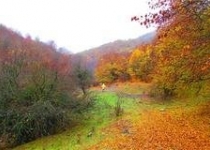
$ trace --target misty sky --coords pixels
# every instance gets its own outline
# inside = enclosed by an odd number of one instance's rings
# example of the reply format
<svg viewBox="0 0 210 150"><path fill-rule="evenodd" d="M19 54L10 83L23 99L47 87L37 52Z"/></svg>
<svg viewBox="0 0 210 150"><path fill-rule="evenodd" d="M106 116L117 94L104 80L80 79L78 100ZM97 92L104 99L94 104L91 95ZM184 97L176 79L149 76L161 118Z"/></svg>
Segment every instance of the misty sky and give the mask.
<svg viewBox="0 0 210 150"><path fill-rule="evenodd" d="M28 34L34 38L38 37L42 41L46 42L54 40L58 47L64 47L73 52L77 52L91 48L119 39L124 39L135 38L154 29L155 28L147 29L136 22L131 22L130 18L135 15L143 15L149 11L147 3L147 0L1 0L0 9L0 23L19 32L24 36Z"/></svg>

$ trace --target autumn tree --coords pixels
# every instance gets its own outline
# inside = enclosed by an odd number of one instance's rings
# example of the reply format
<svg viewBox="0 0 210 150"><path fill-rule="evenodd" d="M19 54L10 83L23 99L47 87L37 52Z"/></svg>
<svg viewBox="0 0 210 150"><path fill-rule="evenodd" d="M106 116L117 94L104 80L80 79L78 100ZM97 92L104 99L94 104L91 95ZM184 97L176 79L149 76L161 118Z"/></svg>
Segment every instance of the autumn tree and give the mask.
<svg viewBox="0 0 210 150"><path fill-rule="evenodd" d="M133 79L136 79L148 82L149 81L151 80L151 73L153 69L153 63L151 59L151 46L147 45L148 46L141 46L138 48L134 50L129 58L129 67L128 69L129 73Z"/></svg>
<svg viewBox="0 0 210 150"><path fill-rule="evenodd" d="M110 53L108 54L103 56L99 61L95 70L95 74L98 81L101 82L105 82L109 83L117 81L124 81L129 79L130 77L127 71L128 65L128 57L126 53L126 55L114 53Z"/></svg>
<svg viewBox="0 0 210 150"><path fill-rule="evenodd" d="M206 0L191 1L191 0L180 1L162 0L151 0L149 3L151 9L158 10L157 12L146 14L145 16L135 17L133 19L148 27L154 24L158 26L158 39L155 44L154 52L157 58L157 63L155 71L153 76L156 84L156 92L159 91L158 93L162 93L163 97L168 97L176 95L183 95L183 92L189 92L198 94L203 91L201 90L206 88L206 84L209 83L209 77L210 73L209 64L209 58L210 54L209 47L209 22L210 13L209 5L210 7L210 2Z"/></svg>

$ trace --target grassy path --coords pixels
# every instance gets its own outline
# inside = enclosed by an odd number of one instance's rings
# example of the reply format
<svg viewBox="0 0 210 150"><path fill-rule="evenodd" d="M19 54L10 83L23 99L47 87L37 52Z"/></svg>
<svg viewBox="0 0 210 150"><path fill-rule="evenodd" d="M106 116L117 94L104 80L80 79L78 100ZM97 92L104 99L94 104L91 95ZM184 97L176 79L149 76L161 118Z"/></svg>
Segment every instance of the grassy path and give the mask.
<svg viewBox="0 0 210 150"><path fill-rule="evenodd" d="M142 93L147 90L149 85L145 84L128 84L116 85L105 92L101 92L100 90L94 89L97 96L98 97L94 108L84 116L85 119L76 127L68 130L60 134L42 138L33 142L14 148L14 150L119 150L187 150L210 150L210 112L209 105L204 99L192 100L183 100L167 102L155 102L154 100L142 99ZM123 115L119 117L115 117L115 109L119 94L119 90L123 100L122 106L123 110ZM118 97L115 91L118 91Z"/></svg>
<svg viewBox="0 0 210 150"><path fill-rule="evenodd" d="M93 145L102 140L107 136L103 131L102 129L118 120L119 118L115 117L115 109L114 109L117 98L116 94L112 92L96 92L97 98L98 96L97 101L93 109L83 117L86 118L79 123L76 127L69 129L66 131L60 134L50 136L41 138L35 141L22 145L18 147L14 148L14 150L80 150L85 149L90 146ZM127 100L129 101L126 101L122 104L124 109L126 113L136 108L137 107L133 104L136 103L132 100Z"/></svg>

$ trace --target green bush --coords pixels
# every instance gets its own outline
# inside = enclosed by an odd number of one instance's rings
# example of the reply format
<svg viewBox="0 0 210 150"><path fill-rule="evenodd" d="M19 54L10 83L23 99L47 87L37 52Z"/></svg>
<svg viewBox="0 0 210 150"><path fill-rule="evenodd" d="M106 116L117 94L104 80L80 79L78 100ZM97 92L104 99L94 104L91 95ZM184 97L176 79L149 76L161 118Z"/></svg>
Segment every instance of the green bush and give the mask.
<svg viewBox="0 0 210 150"><path fill-rule="evenodd" d="M64 130L66 126L71 126L76 119L78 119L74 117L80 115L93 104L92 101L93 97L88 94L85 95L85 97L78 98L73 94L74 90L74 84L70 77L59 74L56 72L51 70L45 66L42 66L36 70L28 70L27 74L20 69L17 69L18 65L13 63L9 63L3 66L3 69L0 70L0 127L0 138L6 135L7 139L6 138L7 145L13 146L27 142L38 138L44 136L53 134L59 131Z"/></svg>

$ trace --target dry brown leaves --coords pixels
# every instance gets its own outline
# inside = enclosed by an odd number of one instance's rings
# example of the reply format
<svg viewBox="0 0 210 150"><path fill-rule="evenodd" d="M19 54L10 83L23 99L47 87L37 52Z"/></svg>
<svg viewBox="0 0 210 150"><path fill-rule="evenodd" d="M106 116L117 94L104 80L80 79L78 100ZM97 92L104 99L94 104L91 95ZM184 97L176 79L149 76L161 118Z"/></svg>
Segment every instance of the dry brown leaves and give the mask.
<svg viewBox="0 0 210 150"><path fill-rule="evenodd" d="M107 138L96 145L88 149L90 150L137 150L210 150L210 122L209 120L210 116L205 117L201 114L199 110L189 113L185 112L181 109L177 109L172 111L147 111L143 113L137 122L132 123L128 120L121 120L105 129L103 130L106 134Z"/></svg>

